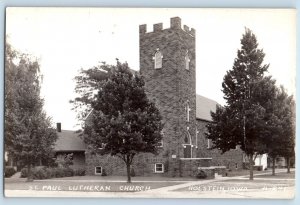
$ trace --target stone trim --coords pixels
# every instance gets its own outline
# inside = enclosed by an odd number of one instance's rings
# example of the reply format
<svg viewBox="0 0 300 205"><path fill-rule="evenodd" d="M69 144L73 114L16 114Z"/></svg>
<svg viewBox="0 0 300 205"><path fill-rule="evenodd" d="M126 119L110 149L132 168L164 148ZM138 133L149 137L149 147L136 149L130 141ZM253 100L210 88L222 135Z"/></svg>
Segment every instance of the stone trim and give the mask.
<svg viewBox="0 0 300 205"><path fill-rule="evenodd" d="M210 160L213 158L180 158L180 160Z"/></svg>
<svg viewBox="0 0 300 205"><path fill-rule="evenodd" d="M196 169L201 170L214 170L216 168L210 167L199 167Z"/></svg>

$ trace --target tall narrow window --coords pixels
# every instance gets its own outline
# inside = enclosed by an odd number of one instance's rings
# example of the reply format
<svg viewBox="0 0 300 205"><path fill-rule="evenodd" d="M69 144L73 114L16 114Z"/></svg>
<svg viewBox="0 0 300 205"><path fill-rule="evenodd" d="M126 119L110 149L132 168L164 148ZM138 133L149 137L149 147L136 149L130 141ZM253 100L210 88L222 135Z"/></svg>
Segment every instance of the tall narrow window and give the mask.
<svg viewBox="0 0 300 205"><path fill-rule="evenodd" d="M189 106L189 101L187 101L186 104L186 109L185 107L186 111L186 121L189 122L190 122L190 112L191 110Z"/></svg>
<svg viewBox="0 0 300 205"><path fill-rule="evenodd" d="M155 53L153 59L154 57L154 68L157 69L162 68L162 58L163 58L162 54L158 48L157 51Z"/></svg>
<svg viewBox="0 0 300 205"><path fill-rule="evenodd" d="M156 146L159 147L163 147L163 141L164 133L165 132L161 131L162 138L161 141L160 140Z"/></svg>
<svg viewBox="0 0 300 205"><path fill-rule="evenodd" d="M196 150L198 147L198 136L199 132L196 126Z"/></svg>
<svg viewBox="0 0 300 205"><path fill-rule="evenodd" d="M185 69L188 70L189 70L189 68L190 60L188 51L186 51L185 58Z"/></svg>
<svg viewBox="0 0 300 205"><path fill-rule="evenodd" d="M207 149L210 149L211 147L211 140L209 139L207 139Z"/></svg>

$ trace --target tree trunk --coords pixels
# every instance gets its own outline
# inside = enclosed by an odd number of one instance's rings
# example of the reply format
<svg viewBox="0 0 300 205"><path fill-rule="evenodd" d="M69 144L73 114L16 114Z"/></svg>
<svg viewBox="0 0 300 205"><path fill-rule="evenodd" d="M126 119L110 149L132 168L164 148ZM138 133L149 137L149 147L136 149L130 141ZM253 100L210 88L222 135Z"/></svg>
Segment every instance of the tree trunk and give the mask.
<svg viewBox="0 0 300 205"><path fill-rule="evenodd" d="M290 173L290 157L285 158L287 159L287 173Z"/></svg>
<svg viewBox="0 0 300 205"><path fill-rule="evenodd" d="M272 160L272 175L275 176L275 157L273 157Z"/></svg>
<svg viewBox="0 0 300 205"><path fill-rule="evenodd" d="M27 180L26 181L28 182L32 182L33 180L32 174L31 171L31 165L29 162L27 165Z"/></svg>
<svg viewBox="0 0 300 205"><path fill-rule="evenodd" d="M131 183L131 176L130 173L131 175L130 170L130 163L128 162L126 163L127 171L127 183Z"/></svg>
<svg viewBox="0 0 300 205"><path fill-rule="evenodd" d="M249 163L250 173L249 180L253 180L254 179L253 175L254 177L253 171L253 167L254 163L253 159L253 155L251 155L253 154L249 155Z"/></svg>

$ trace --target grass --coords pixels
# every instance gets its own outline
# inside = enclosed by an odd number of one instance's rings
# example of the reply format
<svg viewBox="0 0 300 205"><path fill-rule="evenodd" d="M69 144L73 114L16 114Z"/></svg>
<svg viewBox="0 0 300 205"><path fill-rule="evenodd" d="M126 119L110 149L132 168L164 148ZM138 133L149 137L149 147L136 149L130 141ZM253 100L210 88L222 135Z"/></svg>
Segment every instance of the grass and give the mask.
<svg viewBox="0 0 300 205"><path fill-rule="evenodd" d="M236 170L232 171L227 171L227 175L228 177L241 176L249 175L250 174L250 170ZM255 169L253 173L256 174L267 173L270 171L257 171Z"/></svg>
<svg viewBox="0 0 300 205"><path fill-rule="evenodd" d="M124 183L127 179L127 176L74 176L72 177L56 178L52 178L55 180L74 181L72 180L83 181L88 181L92 180L108 182L115 181L124 181ZM155 176L136 176L131 178L133 182L136 181L171 181L169 182L176 181L193 181L198 180L198 179L190 177L173 177Z"/></svg>
<svg viewBox="0 0 300 205"><path fill-rule="evenodd" d="M275 176L272 175L272 173L264 175L260 175L253 177L256 178L274 178L289 179L295 179L295 173L294 171L290 173L286 173L285 171L285 173L281 172L282 173L276 173L276 170L275 172Z"/></svg>

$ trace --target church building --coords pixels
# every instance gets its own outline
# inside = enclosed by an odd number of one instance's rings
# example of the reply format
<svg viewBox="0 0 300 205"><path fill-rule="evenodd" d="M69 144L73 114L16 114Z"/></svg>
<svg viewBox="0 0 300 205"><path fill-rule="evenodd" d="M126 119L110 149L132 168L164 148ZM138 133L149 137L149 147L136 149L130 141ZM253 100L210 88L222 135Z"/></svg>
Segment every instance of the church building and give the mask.
<svg viewBox="0 0 300 205"><path fill-rule="evenodd" d="M172 176L194 176L198 169L213 169L216 167L225 167L228 169L241 169L243 166L243 155L241 150L237 148L223 154L218 150L211 150L211 141L205 137L206 125L211 119L210 112L216 109L217 102L202 96L196 94L196 50L195 46L196 38L196 30L185 25L182 29L181 20L178 16L170 19L170 28L163 28L163 23L153 24L153 32L147 32L147 25L139 25L139 43L140 73L144 78L145 84L145 88L148 98L155 103L161 114L164 126L163 131L163 139L159 146L159 155L154 155L149 153L145 153L135 156L132 168L136 176L151 176L155 175ZM85 154L86 175L126 175L126 168L125 163L118 158L106 155L102 156L94 156L86 149Z"/></svg>

